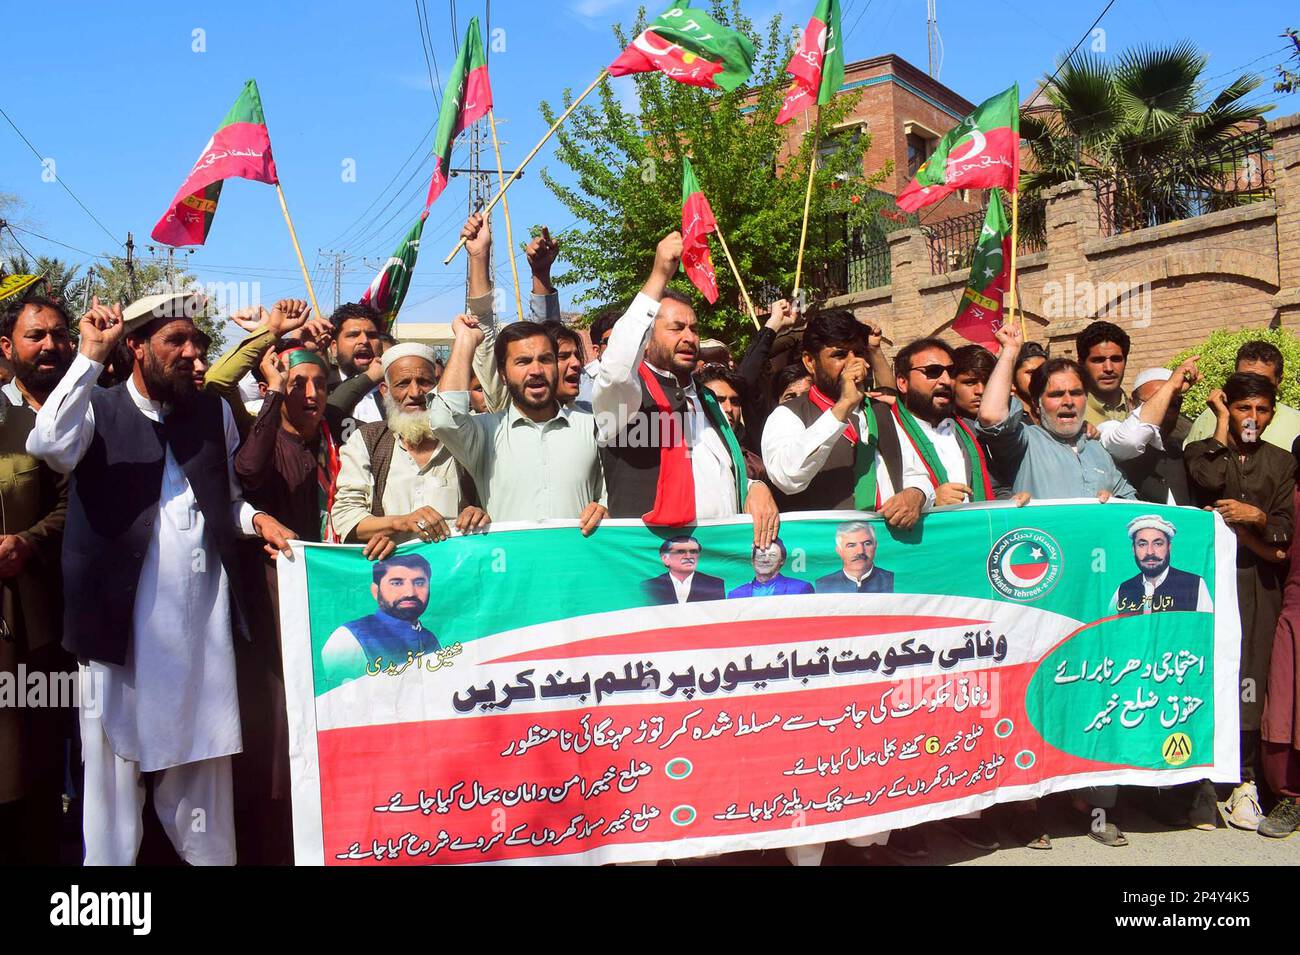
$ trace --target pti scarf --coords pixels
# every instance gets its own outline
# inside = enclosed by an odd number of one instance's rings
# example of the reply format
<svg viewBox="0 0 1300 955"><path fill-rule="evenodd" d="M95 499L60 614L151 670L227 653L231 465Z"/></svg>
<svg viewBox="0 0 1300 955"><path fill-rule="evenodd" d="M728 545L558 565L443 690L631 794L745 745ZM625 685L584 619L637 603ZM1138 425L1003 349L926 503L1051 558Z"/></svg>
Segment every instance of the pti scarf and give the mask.
<svg viewBox="0 0 1300 955"><path fill-rule="evenodd" d="M653 404L656 419L659 423L660 465L653 508L641 517L649 525L678 526L693 524L696 518L693 470L682 427L682 416L673 413L662 385L655 374L642 363L637 369ZM702 387L697 389L706 416L719 431L728 449L737 483L738 510L743 512L747 487L743 456L730 425L712 393Z"/></svg>
<svg viewBox="0 0 1300 955"><path fill-rule="evenodd" d="M854 505L857 510L872 511L878 510L881 504L876 469L879 429L875 412L870 400L865 400L861 409L865 417L868 434L860 441L855 419L851 418L842 436L853 445L855 452L853 469L854 479ZM822 411L830 410L835 402L813 384L808 393L809 400Z"/></svg>
<svg viewBox="0 0 1300 955"><path fill-rule="evenodd" d="M929 478L935 488L944 483L949 483L950 478L933 443L913 415L900 401L894 404L893 412L901 431L916 450L927 470ZM955 433L968 461L977 462L979 469L979 480L971 479L972 501L986 501L994 498L986 460L981 447L966 425L959 418L953 417Z"/></svg>

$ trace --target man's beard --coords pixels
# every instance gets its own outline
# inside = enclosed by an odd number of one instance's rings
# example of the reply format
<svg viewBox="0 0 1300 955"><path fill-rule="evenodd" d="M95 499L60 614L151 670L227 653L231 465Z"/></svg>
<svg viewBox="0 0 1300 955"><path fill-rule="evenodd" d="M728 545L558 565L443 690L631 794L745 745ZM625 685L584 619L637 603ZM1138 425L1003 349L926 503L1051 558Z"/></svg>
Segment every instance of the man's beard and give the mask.
<svg viewBox="0 0 1300 955"><path fill-rule="evenodd" d="M1169 559L1165 558L1156 566L1152 567L1141 561L1138 561L1141 572L1147 577L1153 579L1165 571L1169 566Z"/></svg>
<svg viewBox="0 0 1300 955"><path fill-rule="evenodd" d="M507 389L511 399L516 406L530 410L540 410L549 406L556 398L556 389L553 383L547 397L539 401L529 398L527 394L526 389L529 384L537 384L537 380L531 377L522 383L517 384L511 381L506 381Z"/></svg>
<svg viewBox="0 0 1300 955"><path fill-rule="evenodd" d="M406 410L400 405L394 403L388 408L386 419L387 427L408 446L417 446L434 437L428 413L424 410L412 412Z"/></svg>
<svg viewBox="0 0 1300 955"><path fill-rule="evenodd" d="M417 621L426 608L428 604L417 602L417 606L401 606L397 603L389 603L380 599L378 603L381 610L391 616L410 622Z"/></svg>
<svg viewBox="0 0 1300 955"><path fill-rule="evenodd" d="M935 407L933 392L930 396L923 395L914 389L910 389L901 396L905 406L913 415L935 425L944 418L952 415L954 406L952 402L953 396L951 391L946 393L949 400L948 408L942 411Z"/></svg>
<svg viewBox="0 0 1300 955"><path fill-rule="evenodd" d="M145 353L145 357L141 365L141 372L144 383L151 399L174 407L181 405L195 398L199 390L192 375L192 364L188 367L183 363L179 363L174 372L169 374L160 364L150 348Z"/></svg>
<svg viewBox="0 0 1300 955"><path fill-rule="evenodd" d="M16 377L29 391L37 395L48 395L59 382L72 362L62 360L56 355L48 356L54 363L53 367L39 365L34 362L17 371Z"/></svg>
<svg viewBox="0 0 1300 955"><path fill-rule="evenodd" d="M819 365L815 365L813 374L814 384L820 392L833 401L838 401L842 390L839 376L828 376Z"/></svg>

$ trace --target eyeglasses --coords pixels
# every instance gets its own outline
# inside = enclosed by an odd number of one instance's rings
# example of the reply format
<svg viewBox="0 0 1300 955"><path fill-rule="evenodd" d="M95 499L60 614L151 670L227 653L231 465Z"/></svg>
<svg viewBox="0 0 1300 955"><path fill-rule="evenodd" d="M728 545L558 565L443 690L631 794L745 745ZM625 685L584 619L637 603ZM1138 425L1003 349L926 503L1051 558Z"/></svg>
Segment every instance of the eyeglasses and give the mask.
<svg viewBox="0 0 1300 955"><path fill-rule="evenodd" d="M911 372L920 372L927 380L936 380L946 373L951 378L953 375L955 366L951 364L944 365L944 364L933 363L921 366L916 366L910 369Z"/></svg>

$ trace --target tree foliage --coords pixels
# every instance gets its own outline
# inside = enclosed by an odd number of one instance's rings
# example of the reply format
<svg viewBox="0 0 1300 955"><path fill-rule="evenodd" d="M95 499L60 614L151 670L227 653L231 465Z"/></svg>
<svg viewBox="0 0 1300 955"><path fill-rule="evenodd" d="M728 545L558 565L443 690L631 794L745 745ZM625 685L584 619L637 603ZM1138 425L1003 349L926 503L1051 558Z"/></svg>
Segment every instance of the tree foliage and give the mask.
<svg viewBox="0 0 1300 955"><path fill-rule="evenodd" d="M813 297L831 287L826 266L844 255L848 230L865 227L888 198L872 188L885 179L888 169L866 179L861 164L871 138L859 125L837 130L852 110L856 96L839 96L816 115L812 110L779 128L774 122L791 79L784 71L794 46L776 15L761 36L735 0L713 0L709 13L719 22L745 34L754 42L756 53L750 88L727 93L683 85L655 72L608 79L559 129L556 157L575 174L570 186L544 168L540 177L577 220L559 232L565 244L562 259L568 270L555 281L588 286L576 301L590 305L627 304L641 287L650 269L656 244L666 234L681 227L682 156L689 156L752 298L758 301L790 293L793 282L813 135L800 136L797 151L788 156L789 129L817 128L821 146L813 192L802 284ZM709 239L720 293L717 303L710 307L680 272L674 285L691 295L707 334L739 344L754 331L716 236ZM646 26L646 9L642 7L631 30L615 24L611 58ZM573 92L565 89L560 109L544 101L540 109L548 124L573 100ZM633 85L638 98L637 113L629 113L619 95L629 91L620 84Z"/></svg>
<svg viewBox="0 0 1300 955"><path fill-rule="evenodd" d="M1247 329L1233 331L1219 329L1212 332L1207 339L1175 356L1166 364L1172 370L1193 354L1199 356L1198 368L1203 374L1201 381L1191 388L1184 397L1184 407L1192 418L1205 406L1210 391L1222 387L1228 376L1235 371L1236 352L1248 341L1266 341L1276 346L1282 352L1284 363L1284 375L1278 391L1278 400L1293 407L1300 407L1300 339L1288 331L1281 329Z"/></svg>

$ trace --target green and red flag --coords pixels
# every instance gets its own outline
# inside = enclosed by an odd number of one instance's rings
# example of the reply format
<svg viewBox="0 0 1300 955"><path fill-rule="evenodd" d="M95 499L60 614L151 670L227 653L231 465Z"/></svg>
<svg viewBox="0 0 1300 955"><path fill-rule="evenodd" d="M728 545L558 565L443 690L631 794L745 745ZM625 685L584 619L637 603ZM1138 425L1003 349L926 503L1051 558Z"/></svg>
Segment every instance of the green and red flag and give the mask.
<svg viewBox="0 0 1300 955"><path fill-rule="evenodd" d="M828 104L844 81L845 69L843 53L840 43L840 12L838 0L818 0L816 8L786 69L794 78L775 122L780 125L785 123L814 104L820 106Z"/></svg>
<svg viewBox="0 0 1300 955"><path fill-rule="evenodd" d="M422 232L428 213L427 208L381 269L361 298L361 302L369 304L383 315L387 331L391 331L409 287L418 254Z"/></svg>
<svg viewBox="0 0 1300 955"><path fill-rule="evenodd" d="M681 228L683 241L682 266L689 279L711 304L718 299L718 288L707 236L717 230L717 223L708 200L702 191L695 176L689 158L683 156L682 213L682 224Z"/></svg>
<svg viewBox="0 0 1300 955"><path fill-rule="evenodd" d="M270 184L279 184L259 93L255 81L250 78L218 129L209 140L166 213L153 228L151 235L157 241L171 246L203 245L210 230L224 181L228 178L243 178Z"/></svg>
<svg viewBox="0 0 1300 955"><path fill-rule="evenodd" d="M435 165L425 206L426 211L447 185L453 144L457 135L492 109L492 95L489 82L486 59L477 17L470 19L465 38L444 88L434 144Z"/></svg>
<svg viewBox="0 0 1300 955"><path fill-rule="evenodd" d="M672 80L685 84L731 91L743 85L751 74L755 51L752 42L742 34L719 24L706 13L689 7L681 0L677 0L662 14L656 18L607 69L612 76L659 71Z"/></svg>
<svg viewBox="0 0 1300 955"><path fill-rule="evenodd" d="M957 190L969 189L1000 188L1013 192L1017 189L1019 169L1019 108L1018 83L987 100L943 137L935 151L919 169L915 178L896 198L898 208L909 213L939 200Z"/></svg>
<svg viewBox="0 0 1300 955"><path fill-rule="evenodd" d="M1002 324L1004 294L1008 288L1011 262L1011 228L1004 209L1001 189L993 188L989 194L989 202L984 224L975 244L968 283L960 301L957 315L953 324L953 331L970 341L983 346L996 353L1000 348L994 333Z"/></svg>

